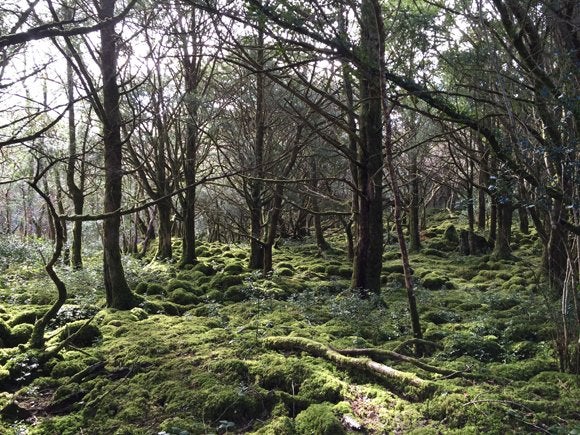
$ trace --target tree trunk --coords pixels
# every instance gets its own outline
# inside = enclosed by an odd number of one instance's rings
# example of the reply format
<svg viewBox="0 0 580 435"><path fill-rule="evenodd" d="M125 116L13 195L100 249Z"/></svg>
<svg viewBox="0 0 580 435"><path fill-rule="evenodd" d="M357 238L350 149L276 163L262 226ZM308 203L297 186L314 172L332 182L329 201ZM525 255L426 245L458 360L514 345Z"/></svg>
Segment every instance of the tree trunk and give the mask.
<svg viewBox="0 0 580 435"><path fill-rule="evenodd" d="M411 156L411 199L409 209L409 232L410 238L409 251L413 252L417 252L421 250L420 231L420 188L419 183L418 158L417 153L414 151Z"/></svg>
<svg viewBox="0 0 580 435"><path fill-rule="evenodd" d="M169 259L172 257L171 224L171 214L172 206L170 198L166 198L157 204L159 221L158 234L158 247L156 255L157 259Z"/></svg>
<svg viewBox="0 0 580 435"><path fill-rule="evenodd" d="M68 131L69 139L67 169L66 177L68 190L73 203L74 213L82 216L84 207L84 195L83 191L84 179L84 164L81 169L79 186L75 181L76 163L78 160L77 152L76 123L74 105L74 77L72 65L69 61L67 64L67 90L69 107L68 118ZM77 270L83 268L82 257L82 220L73 221L71 252L71 264L73 268ZM72 8L65 8L71 16L72 19Z"/></svg>
<svg viewBox="0 0 580 435"><path fill-rule="evenodd" d="M192 265L197 262L195 251L196 245L196 237L195 230L196 226L195 217L196 193L196 177L198 144L198 114L199 104L195 96L201 80L200 57L201 48L197 42L193 42L192 53L190 50L187 37L184 36L183 49L183 64L185 79L186 109L187 116L185 146L185 158L183 163L185 184L188 188L185 193L185 197L183 205L183 248L180 262L182 266L187 264ZM192 11L191 22L192 32L197 26L197 16Z"/></svg>
<svg viewBox="0 0 580 435"><path fill-rule="evenodd" d="M513 204L508 200L497 203L497 234L492 256L497 259L509 259L511 256L510 239L511 241L511 229L513 214Z"/></svg>
<svg viewBox="0 0 580 435"><path fill-rule="evenodd" d="M101 30L101 68L103 80L103 110L102 116L103 132L105 180L104 203L104 210L107 214L121 209L122 181L123 172L122 159L121 121L119 107L120 99L117 81L117 50L116 41L119 36L115 33L114 24L107 24ZM135 305L135 299L127 283L122 265L120 247L120 216L116 215L105 219L103 223L104 279L105 284L107 305L112 308L121 309L129 309ZM102 0L99 18L105 22L110 20L114 15L115 0Z"/></svg>
<svg viewBox="0 0 580 435"><path fill-rule="evenodd" d="M383 53L384 38L380 6L376 0L363 0L361 4L361 17L362 23L360 48L365 64L359 66L360 84L360 140L358 150L358 176L357 181L359 214L356 245L353 263L352 287L375 292L380 292L383 247L382 168L383 164L382 143L382 114L381 65Z"/></svg>
<svg viewBox="0 0 580 435"><path fill-rule="evenodd" d="M566 271L568 262L567 233L559 222L566 217L566 211L562 202L558 200L554 200L550 215L550 227L547 242L544 247L543 258L543 263L544 275L548 278L548 283L554 297L561 297L566 275Z"/></svg>
<svg viewBox="0 0 580 435"><path fill-rule="evenodd" d="M489 179L488 154L485 150L483 142L479 139L479 150L481 154L481 159L479 171L478 182L481 187L478 191L478 229L482 232L484 232L486 227L486 198L487 194L483 187L488 187Z"/></svg>
<svg viewBox="0 0 580 435"><path fill-rule="evenodd" d="M256 51L256 63L258 67L256 74L256 113L255 124L256 128L254 146L254 162L255 178L251 180L250 205L249 203L250 215L251 235L249 269L263 269L264 261L264 247L261 242L262 230L263 186L263 161L265 134L265 115L264 103L265 79L263 70L264 64L264 18L260 16L259 21Z"/></svg>

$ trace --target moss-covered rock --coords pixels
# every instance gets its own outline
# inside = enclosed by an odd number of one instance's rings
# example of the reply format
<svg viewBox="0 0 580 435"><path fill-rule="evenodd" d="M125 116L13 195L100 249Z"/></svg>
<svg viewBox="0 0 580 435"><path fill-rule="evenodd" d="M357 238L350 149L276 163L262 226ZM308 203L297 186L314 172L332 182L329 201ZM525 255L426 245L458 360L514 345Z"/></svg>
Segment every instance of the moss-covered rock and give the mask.
<svg viewBox="0 0 580 435"><path fill-rule="evenodd" d="M426 288L430 290L439 290L447 286L449 282L448 278L439 274L435 272L431 272L423 277L422 281L422 285Z"/></svg>
<svg viewBox="0 0 580 435"><path fill-rule="evenodd" d="M192 270L194 271L198 271L202 273L207 276L211 276L216 274L216 271L214 267L206 263L199 262L201 263L196 264Z"/></svg>
<svg viewBox="0 0 580 435"><path fill-rule="evenodd" d="M23 323L17 325L12 328L11 335L8 341L9 345L14 347L27 342L30 338L34 327L30 324Z"/></svg>
<svg viewBox="0 0 580 435"><path fill-rule="evenodd" d="M461 316L454 312L445 310L432 310L434 311L429 311L424 314L423 317L424 320L438 325L449 323L457 323L461 321Z"/></svg>
<svg viewBox="0 0 580 435"><path fill-rule="evenodd" d="M7 322L1 319L0 320L0 343L1 343L5 344L9 342L11 336L11 332L12 332L10 327Z"/></svg>
<svg viewBox="0 0 580 435"><path fill-rule="evenodd" d="M177 288L169 293L168 298L171 302L182 305L190 305L199 303L200 300L199 297L194 294L186 289L182 288Z"/></svg>
<svg viewBox="0 0 580 435"><path fill-rule="evenodd" d="M294 425L294 421L290 418L286 416L281 416L273 419L270 422L253 433L255 435L296 435L296 429Z"/></svg>
<svg viewBox="0 0 580 435"><path fill-rule="evenodd" d="M165 296L167 292L166 288L162 285L157 283L149 283L146 290L146 294L150 296L154 295L158 295Z"/></svg>
<svg viewBox="0 0 580 435"><path fill-rule="evenodd" d="M309 435L313 434L322 435L338 435L346 433L339 419L334 414L330 405L323 403L319 404L312 404L305 410L301 412L296 416L295 421L296 433L304 435Z"/></svg>
<svg viewBox="0 0 580 435"><path fill-rule="evenodd" d="M134 289L134 292L141 295L145 295L147 292L148 287L148 283L142 281L137 284Z"/></svg>
<svg viewBox="0 0 580 435"><path fill-rule="evenodd" d="M210 283L210 287L215 289L224 290L235 285L239 285L243 283L243 277L239 275L232 275L221 273L215 275Z"/></svg>
<svg viewBox="0 0 580 435"><path fill-rule="evenodd" d="M92 323L87 324L87 321L76 321L66 325L59 335L60 340L64 340L76 333L76 335L71 339L70 344L77 347L87 347L92 345L101 339L102 339L102 334L98 326Z"/></svg>

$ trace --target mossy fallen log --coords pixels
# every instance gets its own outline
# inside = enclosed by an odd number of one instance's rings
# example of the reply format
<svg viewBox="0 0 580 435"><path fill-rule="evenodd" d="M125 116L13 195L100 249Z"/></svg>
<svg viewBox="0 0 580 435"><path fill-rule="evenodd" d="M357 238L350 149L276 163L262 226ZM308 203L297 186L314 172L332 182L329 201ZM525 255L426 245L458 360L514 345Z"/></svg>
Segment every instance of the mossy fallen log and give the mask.
<svg viewBox="0 0 580 435"><path fill-rule="evenodd" d="M376 361L382 361L391 360L410 363L425 371L442 375L449 378L458 376L472 378L473 376L469 373L462 372L455 370L446 369L428 364L416 358L410 357L396 352L383 349L371 348L358 348L354 349L341 349L336 351L343 355L353 357L369 357Z"/></svg>
<svg viewBox="0 0 580 435"><path fill-rule="evenodd" d="M434 383L423 379L412 373L403 372L386 365L379 363L368 358L359 358L343 355L337 351L321 343L302 337L266 337L264 340L265 345L272 349L290 351L302 351L314 356L325 359L344 369L356 371L378 379L385 382L397 392L406 396L419 399L429 395L437 388Z"/></svg>

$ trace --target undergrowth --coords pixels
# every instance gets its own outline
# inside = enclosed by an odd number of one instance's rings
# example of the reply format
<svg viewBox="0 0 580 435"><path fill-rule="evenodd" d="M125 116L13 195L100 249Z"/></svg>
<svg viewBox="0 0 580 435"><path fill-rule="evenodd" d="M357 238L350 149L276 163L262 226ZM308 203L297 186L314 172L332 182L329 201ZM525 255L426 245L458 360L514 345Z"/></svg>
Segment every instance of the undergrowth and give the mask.
<svg viewBox="0 0 580 435"><path fill-rule="evenodd" d="M334 349L375 348L407 353L413 348L404 344L412 335L396 248L387 246L382 293L366 298L348 288L350 269L340 240L331 240L335 249L322 258L314 244L290 242L275 251L273 272L267 276L246 269L248 246L201 242L197 250L199 264L185 271L172 262L157 262L150 256L140 261L127 257L126 268L130 285L146 299L142 306L126 312L104 309L98 256L87 258L82 272L60 267L71 293L68 303L50 327L48 346L55 345L71 331L92 318L87 332L40 368L24 344L34 322L55 296L38 263L10 261L0 284L0 384L6 392L0 394L1 433L28 434L172 434L241 433L282 434L399 433L572 433L579 429L580 389L577 377L557 372L549 308L543 301L536 272L538 259L530 239L515 250L516 260L501 263L486 256L462 256L445 241L448 225L443 223L428 230L424 250L411 256L424 336L434 344L424 362L457 372L458 376L445 376L421 369L407 362L385 361L400 371L413 373L436 386L428 396L418 397L402 394L368 373L344 368L322 358L300 352L278 352L265 346L264 337L304 337Z"/></svg>

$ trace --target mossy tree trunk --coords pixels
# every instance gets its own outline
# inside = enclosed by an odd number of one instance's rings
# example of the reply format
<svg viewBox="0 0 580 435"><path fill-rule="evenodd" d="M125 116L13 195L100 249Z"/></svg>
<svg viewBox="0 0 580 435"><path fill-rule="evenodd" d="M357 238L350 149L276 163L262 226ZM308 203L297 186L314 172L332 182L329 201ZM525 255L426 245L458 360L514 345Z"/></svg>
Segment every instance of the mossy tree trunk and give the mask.
<svg viewBox="0 0 580 435"><path fill-rule="evenodd" d="M55 272L54 268L62 254L65 239L64 234L64 228L56 210L47 193L42 191L37 184L39 179L35 179L30 185L44 200L53 220L55 228L55 236L53 253L49 261L45 266L45 270L57 289L58 295L57 299L47 312L39 319L35 322L29 343L31 349L43 349L45 342L44 334L49 322L54 318L67 299L67 291L64 283Z"/></svg>

